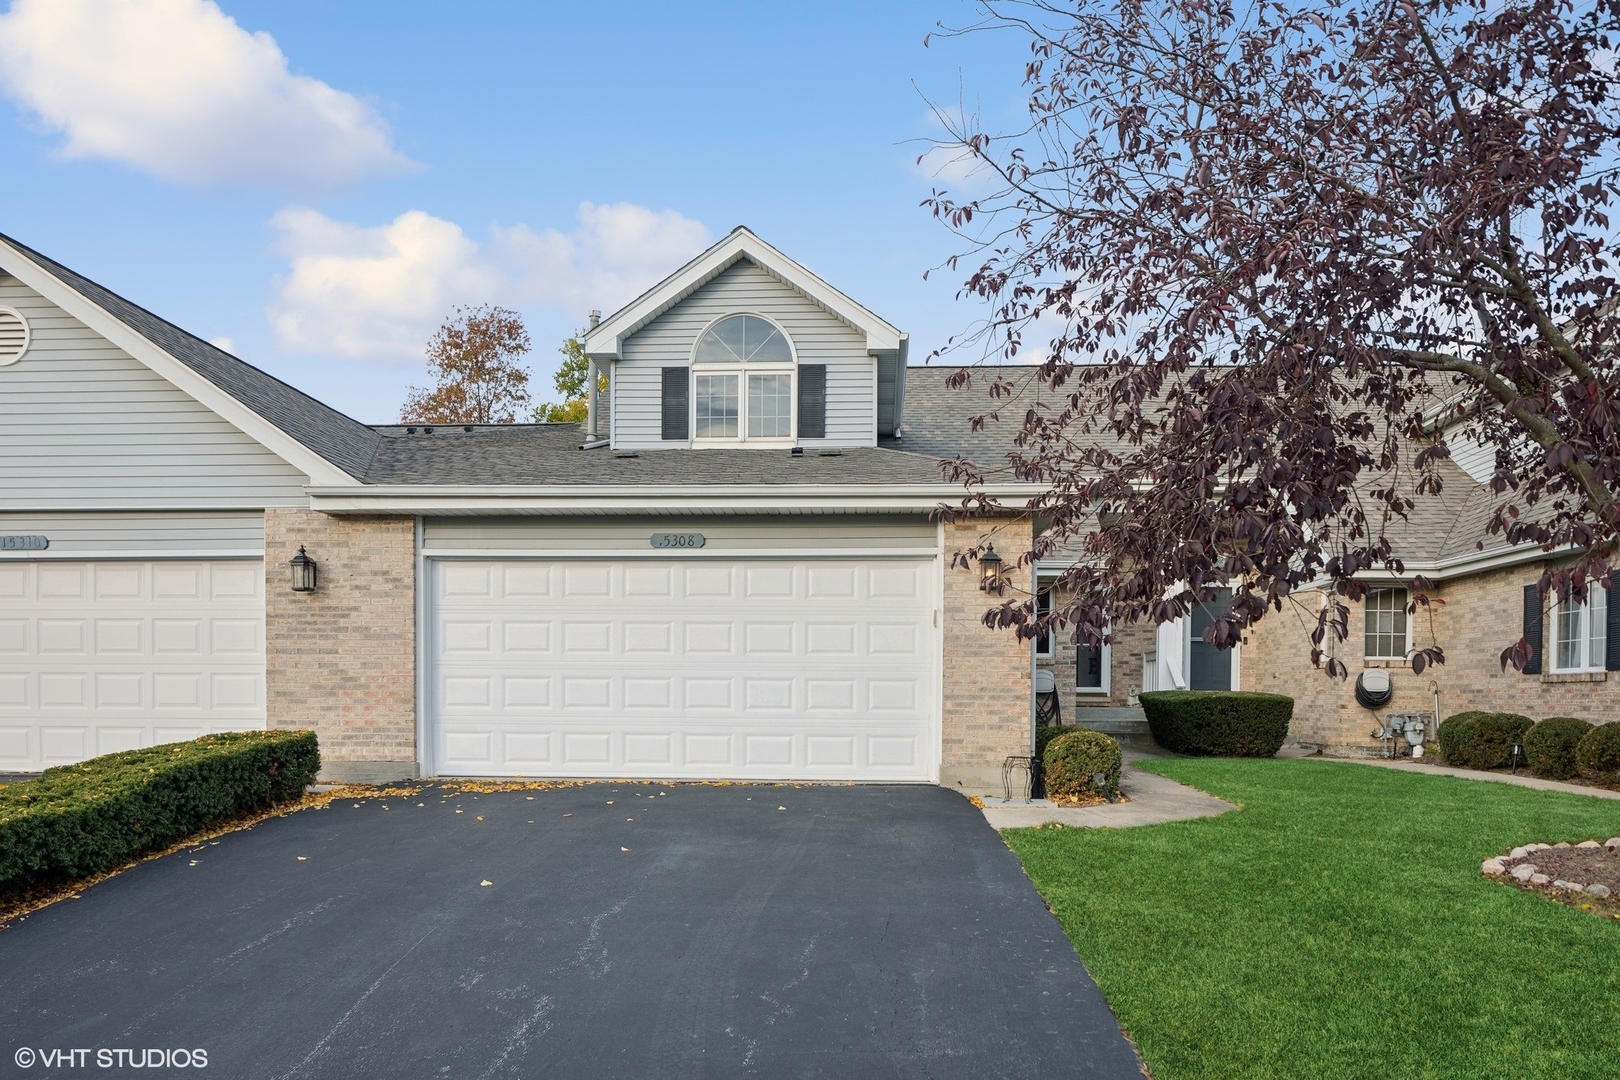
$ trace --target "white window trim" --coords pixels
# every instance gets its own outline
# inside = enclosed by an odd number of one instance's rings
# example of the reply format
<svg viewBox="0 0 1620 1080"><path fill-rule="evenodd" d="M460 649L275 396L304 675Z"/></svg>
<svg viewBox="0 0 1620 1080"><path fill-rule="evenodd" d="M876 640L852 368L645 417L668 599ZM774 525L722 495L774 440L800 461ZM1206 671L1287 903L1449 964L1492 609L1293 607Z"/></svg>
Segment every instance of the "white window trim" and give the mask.
<svg viewBox="0 0 1620 1080"><path fill-rule="evenodd" d="M1041 641L1040 637L1036 637L1034 643L1034 654L1037 659L1046 660L1054 658L1056 653L1054 634L1049 628L1045 636L1047 648L1043 651L1040 647ZM1049 614L1052 605L1051 594L1051 587L1052 581L1048 580L1044 587L1037 581L1037 616L1041 615L1041 598L1045 597L1045 607Z"/></svg>
<svg viewBox="0 0 1620 1080"><path fill-rule="evenodd" d="M1083 687L1078 685L1078 660L1082 647L1077 641L1074 673L1076 681L1075 693L1094 696L1107 696L1111 694L1111 645L1106 642L1101 645L1101 687Z"/></svg>
<svg viewBox="0 0 1620 1080"><path fill-rule="evenodd" d="M797 348L792 338L778 320L760 312L751 310L727 311L707 323L694 338L691 352L692 386L689 421L692 437L691 446L698 449L746 446L757 448L790 448L799 444L798 435ZM695 355L697 345L712 328L722 321L739 316L751 316L771 324L788 344L791 360L787 363L699 363ZM751 374L786 374L790 376L789 398L790 402L789 435L785 437L748 437L747 376ZM697 436L697 378L701 375L729 375L736 375L738 382L738 436L723 438Z"/></svg>
<svg viewBox="0 0 1620 1080"><path fill-rule="evenodd" d="M1366 601L1362 602L1361 619L1362 661L1386 661L1403 660L1410 656L1412 649L1414 615L1408 611L1405 620L1405 635L1403 653L1399 656L1375 656L1367 653L1366 614L1367 614ZM1410 590L1402 585L1374 585L1369 590L1369 600L1372 592L1390 590L1401 592L1406 595L1403 607L1411 604Z"/></svg>
<svg viewBox="0 0 1620 1080"><path fill-rule="evenodd" d="M1582 613L1581 623L1583 631L1580 638L1582 663L1577 666L1564 667L1558 664L1559 642L1558 615L1567 602L1555 596L1550 609L1543 647L1544 651L1550 652L1548 670L1555 674L1582 674L1604 672L1606 667L1603 657L1595 665L1590 662L1592 634L1590 598L1593 590L1604 588L1599 580L1588 581L1588 602L1578 606ZM1607 604L1614 601L1614 597L1605 595L1605 619L1607 612Z"/></svg>

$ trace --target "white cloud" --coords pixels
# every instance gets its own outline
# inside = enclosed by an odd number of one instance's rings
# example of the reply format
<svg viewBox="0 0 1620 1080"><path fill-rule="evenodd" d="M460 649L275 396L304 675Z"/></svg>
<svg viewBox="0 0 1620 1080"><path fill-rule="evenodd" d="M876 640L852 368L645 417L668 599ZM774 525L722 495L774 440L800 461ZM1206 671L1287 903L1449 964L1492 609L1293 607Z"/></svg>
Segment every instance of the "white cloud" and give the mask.
<svg viewBox="0 0 1620 1080"><path fill-rule="evenodd" d="M357 359L403 361L419 359L426 340L456 304L496 303L516 307L542 307L560 311L579 322L591 307L612 311L661 278L706 246L710 233L701 223L670 210L654 211L635 204L581 204L574 231L492 226L487 244L476 243L455 223L412 209L385 226L367 227L340 222L307 208L284 209L270 222L280 235L278 246L291 264L267 313L280 346L291 351L326 353Z"/></svg>
<svg viewBox="0 0 1620 1080"><path fill-rule="evenodd" d="M232 337L221 335L210 339L210 344L223 351L232 355L236 355L236 347Z"/></svg>
<svg viewBox="0 0 1620 1080"><path fill-rule="evenodd" d="M202 185L247 183L300 191L325 191L341 187L369 174L413 167L393 145L386 124L371 106L314 78L290 73L287 59L269 33L248 33L210 0L17 0L0 19L0 90L65 137L60 152L68 158L105 158L125 163L166 179Z"/></svg>

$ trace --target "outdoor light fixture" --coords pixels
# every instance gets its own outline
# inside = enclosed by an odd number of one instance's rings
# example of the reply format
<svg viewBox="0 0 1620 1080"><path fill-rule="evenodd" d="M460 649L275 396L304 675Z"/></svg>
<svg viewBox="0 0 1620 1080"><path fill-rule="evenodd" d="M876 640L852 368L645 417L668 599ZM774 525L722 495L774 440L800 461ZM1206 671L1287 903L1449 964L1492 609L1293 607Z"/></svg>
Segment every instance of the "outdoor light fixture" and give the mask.
<svg viewBox="0 0 1620 1080"><path fill-rule="evenodd" d="M297 553L290 561L292 590L296 592L310 592L316 589L317 583L318 567L316 561L308 557L305 548L301 545Z"/></svg>
<svg viewBox="0 0 1620 1080"><path fill-rule="evenodd" d="M1002 584L1001 579L1001 568L1003 561L1002 557L997 554L991 544L987 544L984 552L980 555L981 571L981 591L1000 593Z"/></svg>

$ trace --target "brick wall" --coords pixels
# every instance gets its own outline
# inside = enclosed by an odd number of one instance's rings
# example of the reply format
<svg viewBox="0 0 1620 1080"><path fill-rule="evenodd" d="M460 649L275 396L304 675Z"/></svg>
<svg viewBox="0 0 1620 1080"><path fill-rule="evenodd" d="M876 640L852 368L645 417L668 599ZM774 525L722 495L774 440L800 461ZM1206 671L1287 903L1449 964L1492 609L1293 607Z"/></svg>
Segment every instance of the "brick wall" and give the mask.
<svg viewBox="0 0 1620 1080"><path fill-rule="evenodd" d="M1414 676L1407 661L1363 660L1361 605L1351 605L1350 638L1337 648L1351 671L1348 680L1331 680L1309 665L1306 630L1290 610L1271 614L1251 632L1242 656L1244 689L1286 693L1297 698L1290 739L1333 754L1376 754L1380 745L1369 736L1375 715L1354 701L1355 675L1369 667L1388 667L1395 693L1385 711L1433 711L1435 690L1439 693L1441 718L1470 709L1517 712L1539 719L1554 715L1571 715L1601 723L1620 718L1620 687L1608 672L1585 675L1552 675L1550 618L1544 630L1547 647L1542 674L1526 675L1501 667L1498 656L1521 635L1523 587L1538 580L1543 568L1538 562L1441 582L1431 596L1443 602L1413 616L1412 642L1415 648L1438 643L1447 656L1445 664ZM1314 612L1315 593L1300 594Z"/></svg>
<svg viewBox="0 0 1620 1080"><path fill-rule="evenodd" d="M1031 570L1012 566L1016 556L1030 548L1029 522L1003 517L956 521L945 525L944 550L946 563L943 594L944 648L941 783L973 793L1001 793L1001 765L1007 755L1031 753L1031 643L1018 638L1013 629L994 629L984 626L981 617L1001 599L980 589L980 568L950 567L951 556L989 536L1006 561L1007 598L1029 595Z"/></svg>
<svg viewBox="0 0 1620 1080"><path fill-rule="evenodd" d="M271 728L309 728L319 733L324 777L353 780L386 780L414 774L416 757L415 582L414 519L407 517L340 517L304 510L266 510L266 667L268 723ZM319 566L319 588L313 593L291 592L288 562L302 544Z"/></svg>

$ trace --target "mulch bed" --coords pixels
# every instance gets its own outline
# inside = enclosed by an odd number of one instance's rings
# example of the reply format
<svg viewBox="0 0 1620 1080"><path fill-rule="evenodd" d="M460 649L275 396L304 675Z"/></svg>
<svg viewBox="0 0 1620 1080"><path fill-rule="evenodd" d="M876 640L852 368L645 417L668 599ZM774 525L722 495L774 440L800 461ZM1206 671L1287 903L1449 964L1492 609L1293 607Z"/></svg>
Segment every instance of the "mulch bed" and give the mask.
<svg viewBox="0 0 1620 1080"><path fill-rule="evenodd" d="M1496 879L1525 891L1535 892L1549 899L1620 921L1620 847L1583 848L1555 846L1529 852L1520 859L1505 855L1499 859L1507 872ZM1585 886L1604 885L1612 892L1607 898L1552 885L1556 881L1577 882ZM1513 868L1529 863L1549 880L1539 884L1529 881L1520 881L1511 876Z"/></svg>

